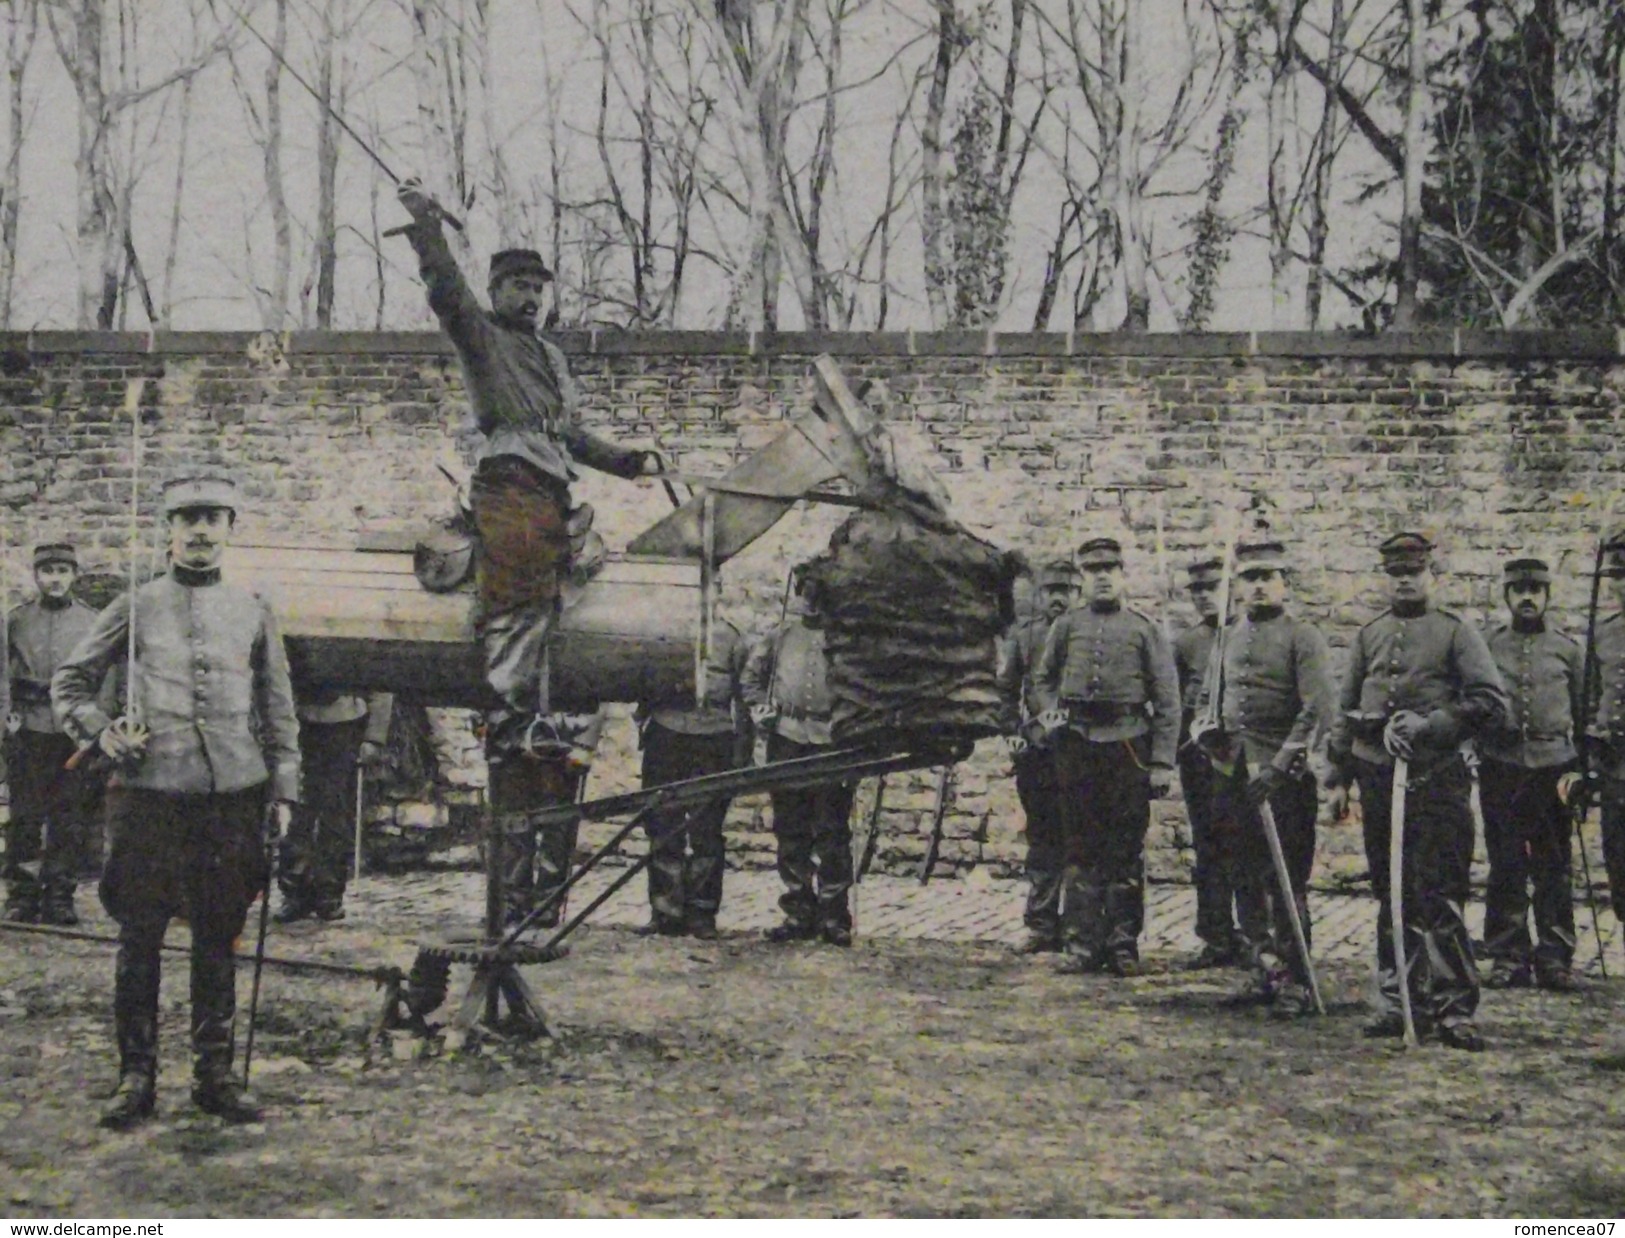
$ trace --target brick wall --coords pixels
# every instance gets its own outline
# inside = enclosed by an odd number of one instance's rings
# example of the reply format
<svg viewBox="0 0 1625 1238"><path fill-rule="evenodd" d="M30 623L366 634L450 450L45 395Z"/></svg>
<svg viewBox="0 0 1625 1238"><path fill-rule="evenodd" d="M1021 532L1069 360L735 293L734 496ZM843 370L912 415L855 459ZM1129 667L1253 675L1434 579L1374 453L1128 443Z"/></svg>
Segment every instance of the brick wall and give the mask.
<svg viewBox="0 0 1625 1238"><path fill-rule="evenodd" d="M1438 531L1446 556L1442 600L1477 617L1498 603L1497 562L1509 549L1532 549L1555 561L1554 608L1572 625L1586 602L1583 578L1599 513L1624 487L1625 336L1607 332L1436 333L1369 339L1330 335L1074 336L967 333L861 335L569 334L562 341L590 395L589 422L614 437L658 445L690 472L713 472L774 436L784 416L806 407L810 357L829 351L852 379L873 378L891 423L911 425L936 453L961 520L982 534L1041 558L1073 547L1085 531L1103 527L1133 540L1128 578L1139 606L1161 606L1154 544L1159 523L1174 568L1214 538L1215 513L1257 490L1274 503L1300 569L1295 586L1302 610L1325 624L1337 649L1376 608L1374 546L1393 529L1416 523ZM9 513L6 559L17 582L26 543L61 535L86 545L89 566L119 569L127 539L131 409L141 410L150 478L185 458L230 461L245 484L244 534L289 533L342 543L366 527L409 524L448 503L451 489L435 466L466 472L460 376L447 346L433 334L236 335L0 334L0 498ZM723 611L749 629L771 621L787 565L820 549L845 513L829 508L798 511L724 569ZM965 768L949 816L944 861L1010 868L1020 858L1019 813L1000 762L987 750ZM612 547L655 520L669 505L660 489L588 475L580 486ZM904 864L921 853L934 780L925 772L888 791L883 863ZM1164 804L1152 842L1152 872L1169 875L1186 867L1183 813ZM630 726L617 719L600 775L606 789L635 778ZM758 803L735 808L741 855L767 857ZM1328 864L1360 867L1345 833L1327 839ZM151 541L152 486L142 503L143 537ZM1177 626L1192 618L1179 598L1166 607Z"/></svg>

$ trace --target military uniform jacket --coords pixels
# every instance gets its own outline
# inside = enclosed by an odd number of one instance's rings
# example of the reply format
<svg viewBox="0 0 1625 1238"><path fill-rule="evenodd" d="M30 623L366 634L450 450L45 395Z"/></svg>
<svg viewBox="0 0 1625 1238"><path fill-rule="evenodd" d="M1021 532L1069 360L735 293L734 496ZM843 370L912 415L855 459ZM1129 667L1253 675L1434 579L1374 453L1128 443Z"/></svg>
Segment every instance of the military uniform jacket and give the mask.
<svg viewBox="0 0 1625 1238"><path fill-rule="evenodd" d="M1210 658L1217 634L1216 618L1214 622L1203 621L1182 631L1174 640L1173 651L1183 710L1186 715L1193 715L1200 707Z"/></svg>
<svg viewBox="0 0 1625 1238"><path fill-rule="evenodd" d="M178 567L138 588L135 597L136 643L133 681L137 717L151 732L140 762L116 775L119 785L176 793L221 793L246 789L270 779L275 799L298 800L300 771L297 722L284 647L269 605L254 593L220 582L218 572L190 573ZM110 667L126 660L130 603L121 597L101 612L89 634L53 677L52 695L57 714L77 743L88 743L110 723L109 717L95 700L95 691Z"/></svg>
<svg viewBox="0 0 1625 1238"><path fill-rule="evenodd" d="M1045 640L1053 622L1046 615L1037 614L1023 620L1013 626L1000 643L996 674L997 687L1005 707L1005 724L1011 733L1043 711L1040 686L1035 677Z"/></svg>
<svg viewBox="0 0 1625 1238"><path fill-rule="evenodd" d="M1151 763L1166 768L1173 767L1180 723L1178 683L1171 649L1158 624L1137 610L1123 607L1101 612L1085 605L1068 611L1055 621L1046 638L1035 677L1045 709L1056 704L1069 710L1071 728L1092 742L1111 742L1151 733Z"/></svg>
<svg viewBox="0 0 1625 1238"><path fill-rule="evenodd" d="M39 733L62 733L51 708L50 688L52 676L96 622L96 611L71 598L55 606L38 599L13 609L6 624L10 678L10 709L20 714L23 730Z"/></svg>
<svg viewBox="0 0 1625 1238"><path fill-rule="evenodd" d="M1388 767L1394 763L1382 743L1383 728L1394 714L1409 710L1427 719L1427 736L1415 746L1414 766L1434 763L1455 751L1462 740L1476 737L1502 724L1509 708L1500 676L1480 634L1453 612L1429 608L1413 616L1400 616L1389 609L1359 631L1352 646L1329 736L1328 753L1345 775L1350 756Z"/></svg>
<svg viewBox="0 0 1625 1238"><path fill-rule="evenodd" d="M638 476L642 455L586 432L578 422L582 397L560 348L528 331L507 326L482 307L464 280L437 221L411 224L405 232L417 252L430 306L458 353L477 427L485 437L478 459L517 456L565 485L575 478L571 460L623 477Z"/></svg>
<svg viewBox="0 0 1625 1238"><path fill-rule="evenodd" d="M735 711L735 704L744 702L743 681L748 653L747 645L737 628L728 622L719 620L713 627L711 645L704 669L703 708L657 707L649 712L650 720L663 728L688 735L713 735L744 732L747 728L748 716L743 709Z"/></svg>
<svg viewBox="0 0 1625 1238"><path fill-rule="evenodd" d="M1579 643L1544 624L1536 631L1519 631L1504 617L1488 626L1484 638L1499 671L1508 696L1509 714L1505 727L1488 730L1479 741L1480 752L1487 757L1532 769L1566 765L1576 757L1574 720L1582 710L1583 656Z"/></svg>
<svg viewBox="0 0 1625 1238"><path fill-rule="evenodd" d="M1597 771L1612 779L1625 779L1625 612L1617 611L1596 624L1595 649L1597 691L1589 731L1590 736L1605 741Z"/></svg>
<svg viewBox="0 0 1625 1238"><path fill-rule="evenodd" d="M1321 739L1329 724L1336 692L1330 669L1329 649L1323 636L1313 625L1284 613L1261 619L1241 617L1233 625L1225 640L1220 696L1220 720L1223 731L1242 740L1249 767L1255 770L1268 763L1285 773Z"/></svg>
<svg viewBox="0 0 1625 1238"><path fill-rule="evenodd" d="M746 702L753 707L770 703L777 711L776 733L785 739L804 744L831 744L830 718L833 702L827 686L824 630L810 628L798 618L791 618L767 634L751 652L747 662L742 685Z"/></svg>

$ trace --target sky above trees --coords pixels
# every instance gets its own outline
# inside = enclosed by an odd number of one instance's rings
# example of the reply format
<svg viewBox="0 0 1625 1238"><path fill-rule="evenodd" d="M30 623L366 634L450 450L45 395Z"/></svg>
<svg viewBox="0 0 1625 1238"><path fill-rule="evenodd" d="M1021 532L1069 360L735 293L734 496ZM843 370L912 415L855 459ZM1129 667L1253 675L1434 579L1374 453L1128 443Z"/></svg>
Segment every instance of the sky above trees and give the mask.
<svg viewBox="0 0 1625 1238"><path fill-rule="evenodd" d="M1622 320L1620 124L1625 8L1586 0L412 0L6 0L4 36L9 71L0 175L0 316L6 326L210 329L409 328L429 325L406 244L382 234L403 220L388 177L311 96L322 95L396 175L417 174L467 226L453 247L478 286L492 248L535 246L557 269L556 322L610 327L1081 330L1606 325Z"/></svg>

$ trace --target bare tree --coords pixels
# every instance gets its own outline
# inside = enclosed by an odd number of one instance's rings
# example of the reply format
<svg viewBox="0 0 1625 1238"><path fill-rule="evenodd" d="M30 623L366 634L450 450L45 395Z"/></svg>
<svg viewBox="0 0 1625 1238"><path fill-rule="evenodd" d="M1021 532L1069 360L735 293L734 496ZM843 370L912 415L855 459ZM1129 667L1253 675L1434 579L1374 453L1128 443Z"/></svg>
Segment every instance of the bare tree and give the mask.
<svg viewBox="0 0 1625 1238"><path fill-rule="evenodd" d="M1397 330L1414 330L1419 322L1420 253L1423 221L1423 186L1427 155L1427 23L1426 0L1406 0L1407 65L1404 112L1402 194L1400 213L1396 302L1391 326Z"/></svg>
<svg viewBox="0 0 1625 1238"><path fill-rule="evenodd" d="M22 182L21 159L26 130L25 77L37 36L39 23L39 0L8 0L6 6L8 25L7 50L7 152L4 170L0 174L0 325L11 326L17 263Z"/></svg>
<svg viewBox="0 0 1625 1238"><path fill-rule="evenodd" d="M1323 312L1327 247L1330 234L1330 206L1334 164L1339 144L1338 110L1333 92L1324 92L1318 129L1313 148L1313 160L1307 204L1308 215L1305 296L1305 320L1309 329L1320 329ZM1340 78L1344 61L1346 26L1344 0L1330 0L1327 39L1326 71L1334 80Z"/></svg>
<svg viewBox="0 0 1625 1238"><path fill-rule="evenodd" d="M410 22L411 46L409 62L415 86L418 141L425 165L418 170L426 186L454 211L465 212L475 201L474 180L469 147L471 49L470 23L463 20L468 0L400 0ZM448 235L453 251L466 268L472 258L472 249L465 231L452 230Z"/></svg>
<svg viewBox="0 0 1625 1238"><path fill-rule="evenodd" d="M1029 9L1028 0L1010 0L1002 5L987 4L962 12L954 0L936 0L937 19L921 135L921 224L927 301L936 324L973 327L995 319L1003 297L1009 252L1011 212L1050 88L1040 72L1029 117L1018 116L1018 93L1028 79L1022 64Z"/></svg>
<svg viewBox="0 0 1625 1238"><path fill-rule="evenodd" d="M521 239L521 222L513 177L508 164L506 146L497 124L496 98L499 85L491 41L491 0L473 0L470 24L481 105L480 118L484 143L487 178L484 186L498 226L498 245L505 248L517 246Z"/></svg>
<svg viewBox="0 0 1625 1238"><path fill-rule="evenodd" d="M1181 192L1155 183L1168 176L1177 156L1189 149L1223 92L1225 51L1203 24L1196 8L1182 5L1177 33L1182 47L1182 62L1149 66L1142 49L1146 5L1135 0L1067 0L1063 14L1036 10L1061 62L1055 73L1064 74L1082 105L1080 114L1073 113L1071 91L1057 91L1054 115L1079 140L1067 147L1068 194L1094 211L1095 219L1085 224L1080 213L1076 225L1105 245L1105 267L1121 292L1124 310L1118 329L1139 332L1149 328L1152 278L1156 249L1149 203L1153 195L1200 192L1199 184ZM1101 274L1086 261L1080 291L1096 287ZM1091 318L1103 304L1098 296L1084 295ZM1152 96L1152 81L1162 82L1161 98Z"/></svg>
<svg viewBox="0 0 1625 1238"><path fill-rule="evenodd" d="M117 167L117 141L121 124L128 124L138 106L201 71L226 45L228 36L224 31L192 61L162 73L151 82L120 85L106 63L108 0L60 0L45 9L56 48L73 86L77 102L77 157L78 185L75 222L78 276L77 325L107 330L113 327L128 254L134 250L128 232L129 209L134 186L134 169ZM113 0L115 18L134 17L136 7L123 7L127 0Z"/></svg>
<svg viewBox="0 0 1625 1238"><path fill-rule="evenodd" d="M747 190L744 240L735 252L727 319L749 327L775 329L778 324L778 287L781 274L787 272L809 326L822 325L823 314L805 241L790 219L783 178L787 119L794 100L808 28L809 0L725 0L713 8L721 49L715 60L721 65L727 105L722 112Z"/></svg>

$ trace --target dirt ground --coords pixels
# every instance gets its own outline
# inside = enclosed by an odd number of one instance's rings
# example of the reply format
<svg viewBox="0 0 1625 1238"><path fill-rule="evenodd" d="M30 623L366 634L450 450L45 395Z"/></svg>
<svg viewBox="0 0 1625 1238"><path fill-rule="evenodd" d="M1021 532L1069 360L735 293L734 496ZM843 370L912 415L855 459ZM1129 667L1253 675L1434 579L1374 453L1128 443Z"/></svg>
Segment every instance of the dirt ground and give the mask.
<svg viewBox="0 0 1625 1238"><path fill-rule="evenodd" d="M159 1118L130 1135L99 1131L94 1113L113 1083L109 949L0 932L0 1192L11 1217L608 1215L1113 1216L1618 1216L1625 1212L1625 1098L1618 979L1575 998L1532 992L1487 995L1481 1022L1492 1049L1481 1056L1360 1039L1366 968L1335 962L1326 978L1330 1018L1282 1025L1230 999L1241 973L1177 973L1153 956L1154 973L1132 981L1069 977L992 945L860 940L856 948L776 947L739 933L710 943L637 938L620 929L585 929L567 960L528 972L557 1034L552 1041L416 1056L418 1044L401 1034L369 1063L362 1053L378 994L366 983L265 973L254 1087L269 1109L265 1124L232 1129L191 1109L186 1087L184 957L165 956ZM278 949L369 963L410 961L421 927L404 916L332 939L294 929ZM468 982L456 968L445 1019Z"/></svg>

